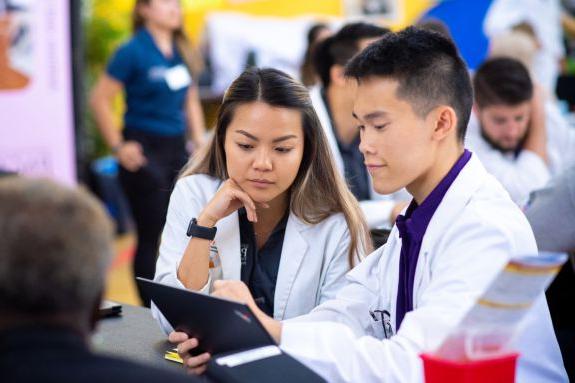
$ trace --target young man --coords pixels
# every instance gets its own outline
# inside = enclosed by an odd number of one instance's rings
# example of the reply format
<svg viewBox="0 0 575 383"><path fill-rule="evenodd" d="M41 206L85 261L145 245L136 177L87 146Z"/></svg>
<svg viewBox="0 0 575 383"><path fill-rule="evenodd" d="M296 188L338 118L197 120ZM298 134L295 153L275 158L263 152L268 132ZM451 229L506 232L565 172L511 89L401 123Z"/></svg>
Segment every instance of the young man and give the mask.
<svg viewBox="0 0 575 383"><path fill-rule="evenodd" d="M467 69L452 42L435 33L409 28L399 33L390 33L358 55L347 65L346 74L358 82L358 90L353 110L361 136L361 148L375 188L379 193L390 193L405 187L414 198L406 212L398 218L387 244L370 255L348 274L348 281L334 300L326 302L307 315L281 323L268 318L259 311L242 282L227 281L215 283L216 295L247 302L282 348L332 382L416 382L424 380L419 354L437 348L513 255L538 253L534 238L527 220L502 187L483 167L475 155L464 149L463 141L472 105L472 91ZM519 361L517 382L565 381L566 377L543 293L525 321L527 331L521 333L516 346L522 355ZM198 343L195 339L186 340L185 333L172 333L171 341L183 341L178 347L188 366L198 369L209 356L190 357L188 351Z"/></svg>
<svg viewBox="0 0 575 383"><path fill-rule="evenodd" d="M356 84L345 77L344 72L345 65L351 58L370 44L390 31L375 25L359 22L344 25L337 33L323 41L316 49L314 56L314 64L320 80L320 85L311 89L310 94L314 107L323 126L338 169L345 178L352 192L358 200L370 228L374 229L382 226L391 227L396 216L408 204L402 199L407 199L408 195L385 196L377 193L374 189L368 172L364 164L364 158L359 149L360 138L352 113Z"/></svg>
<svg viewBox="0 0 575 383"><path fill-rule="evenodd" d="M540 95L535 91L528 71L520 62L509 58L495 58L487 61L477 70L473 80L475 96L474 115L470 122L467 136L469 149L476 153L488 171L500 181L516 203L523 204L530 192L544 186L550 178L548 164L545 113Z"/></svg>
<svg viewBox="0 0 575 383"><path fill-rule="evenodd" d="M159 382L190 383L190 377L180 374L109 357L96 355L89 350L89 337L95 326L104 286L105 273L113 252L113 228L101 205L85 192L71 190L47 181L30 180L13 176L0 179L0 381L4 382L110 382L126 383Z"/></svg>

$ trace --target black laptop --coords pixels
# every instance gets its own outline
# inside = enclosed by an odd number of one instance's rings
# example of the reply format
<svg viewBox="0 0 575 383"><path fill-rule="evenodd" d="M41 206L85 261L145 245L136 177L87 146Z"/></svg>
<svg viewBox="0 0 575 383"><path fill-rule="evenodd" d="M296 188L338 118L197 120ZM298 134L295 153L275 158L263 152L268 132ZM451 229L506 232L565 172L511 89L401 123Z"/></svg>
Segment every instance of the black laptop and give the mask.
<svg viewBox="0 0 575 383"><path fill-rule="evenodd" d="M273 339L267 332L248 306L244 304L162 284L142 278L137 278L138 285L146 293L175 330L184 332L200 341L200 348L193 353L208 352L213 356L208 365L207 375L213 380L220 382L279 382L326 382L322 378L287 354L279 349Z"/></svg>

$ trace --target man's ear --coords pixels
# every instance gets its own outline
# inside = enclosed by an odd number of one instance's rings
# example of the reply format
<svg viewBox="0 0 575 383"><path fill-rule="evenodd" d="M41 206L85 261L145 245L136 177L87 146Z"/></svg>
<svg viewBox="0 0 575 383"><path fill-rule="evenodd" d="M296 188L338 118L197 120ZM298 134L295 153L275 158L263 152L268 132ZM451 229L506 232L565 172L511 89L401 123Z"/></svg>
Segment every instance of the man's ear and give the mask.
<svg viewBox="0 0 575 383"><path fill-rule="evenodd" d="M458 119L457 115L455 111L452 107L448 106L440 106L431 112L432 116L435 121L435 126L433 132L433 138L438 141L440 141L444 139L451 134L456 133L457 129Z"/></svg>
<svg viewBox="0 0 575 383"><path fill-rule="evenodd" d="M336 64L330 68L330 80L331 84L339 86L345 86L347 79L344 75L345 69L344 71L344 66L343 66Z"/></svg>

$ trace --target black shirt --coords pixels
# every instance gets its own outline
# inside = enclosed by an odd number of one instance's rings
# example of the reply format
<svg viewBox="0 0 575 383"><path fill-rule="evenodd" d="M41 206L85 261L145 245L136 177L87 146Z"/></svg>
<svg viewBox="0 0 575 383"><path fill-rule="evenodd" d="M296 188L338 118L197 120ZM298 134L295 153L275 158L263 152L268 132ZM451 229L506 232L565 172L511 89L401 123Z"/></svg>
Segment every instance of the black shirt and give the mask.
<svg viewBox="0 0 575 383"><path fill-rule="evenodd" d="M347 144L341 141L337 133L325 90L324 88L322 91L322 97L332 128L344 166L345 179L351 191L358 201L370 200L370 190L369 175L366 167L364 163L364 158L359 149L360 141L359 133L351 143Z"/></svg>
<svg viewBox="0 0 575 383"><path fill-rule="evenodd" d="M149 366L107 356L95 354L90 351L85 340L78 333L63 327L35 325L0 331L0 381L14 383L30 383L34 382L51 383L71 382L94 383L104 382L111 383L147 383L158 382L185 383L200 382L199 378L190 376L176 370L172 371Z"/></svg>
<svg viewBox="0 0 575 383"><path fill-rule="evenodd" d="M274 307L274 296L285 233L289 212L284 216L274 229L261 249L258 249L255 234L252 223L247 218L247 214L244 208L238 210L240 233L241 269L241 279L248 287L258 307L268 315L273 317Z"/></svg>

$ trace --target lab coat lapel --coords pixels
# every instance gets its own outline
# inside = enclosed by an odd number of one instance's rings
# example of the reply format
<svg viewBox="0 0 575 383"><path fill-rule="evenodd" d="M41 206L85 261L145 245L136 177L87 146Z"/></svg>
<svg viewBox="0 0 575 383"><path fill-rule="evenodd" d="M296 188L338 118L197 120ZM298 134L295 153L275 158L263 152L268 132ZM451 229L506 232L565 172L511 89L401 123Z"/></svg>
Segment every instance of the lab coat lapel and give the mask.
<svg viewBox="0 0 575 383"><path fill-rule="evenodd" d="M274 318L280 320L284 319L287 303L297 274L300 268L307 251L308 243L301 233L307 227L301 220L292 213L290 213L285 232L275 292L274 299Z"/></svg>
<svg viewBox="0 0 575 383"><path fill-rule="evenodd" d="M240 240L240 234L238 214L237 211L220 220L217 225L217 231L215 239L215 244L218 249L222 266L223 278L229 280L241 280Z"/></svg>
<svg viewBox="0 0 575 383"><path fill-rule="evenodd" d="M487 173L483 166L475 154L473 154L469 161L456 178L444 197L434 214L425 233L419 255L418 262L414 279L414 309L417 305L417 302L420 294L423 278L428 271L428 265L434 255L433 249L445 231L452 225L453 221L461 212L477 190L484 183Z"/></svg>

